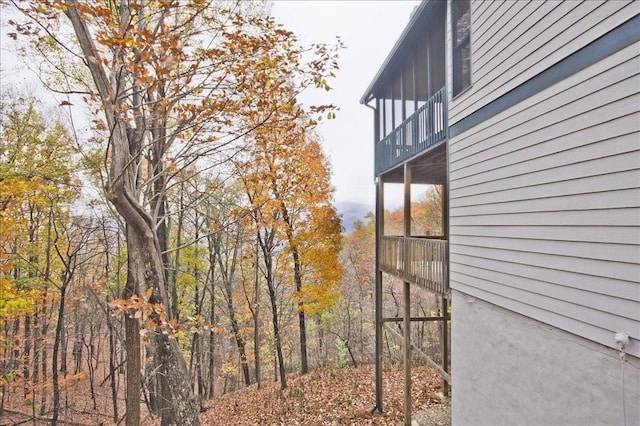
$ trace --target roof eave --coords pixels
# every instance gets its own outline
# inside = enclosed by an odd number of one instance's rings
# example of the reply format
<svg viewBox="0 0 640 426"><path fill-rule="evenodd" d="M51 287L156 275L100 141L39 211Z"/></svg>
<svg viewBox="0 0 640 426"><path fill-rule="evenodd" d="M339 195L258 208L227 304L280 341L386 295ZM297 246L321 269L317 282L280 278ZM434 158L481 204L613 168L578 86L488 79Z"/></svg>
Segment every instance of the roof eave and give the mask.
<svg viewBox="0 0 640 426"><path fill-rule="evenodd" d="M394 60L399 56L405 43L414 30L418 23L423 21L423 16L429 10L428 6L431 4L441 0L423 0L412 13L409 22L400 36L389 54L378 71L360 100L360 104L368 104L371 100L373 96L373 92L381 79L393 65Z"/></svg>

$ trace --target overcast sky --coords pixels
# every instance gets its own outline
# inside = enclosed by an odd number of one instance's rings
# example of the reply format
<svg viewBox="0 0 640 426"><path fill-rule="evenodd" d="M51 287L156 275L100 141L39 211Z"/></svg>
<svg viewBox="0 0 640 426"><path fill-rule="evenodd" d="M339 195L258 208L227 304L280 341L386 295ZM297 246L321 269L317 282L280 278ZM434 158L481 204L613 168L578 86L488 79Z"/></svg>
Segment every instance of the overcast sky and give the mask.
<svg viewBox="0 0 640 426"><path fill-rule="evenodd" d="M356 202L373 205L375 201L375 188L373 174L373 115L370 109L358 103L360 99L408 22L412 10L420 1L309 1L275 0L272 12L273 16L290 30L296 33L303 43L330 42L339 34L347 47L341 52L337 77L332 83L333 90L329 95L329 101L340 108L336 119L323 123L319 128L325 150L331 161L337 202ZM385 200L392 204L401 202L387 196Z"/></svg>
<svg viewBox="0 0 640 426"><path fill-rule="evenodd" d="M319 129L325 150L331 162L337 202L355 202L373 205L375 201L375 188L373 174L373 114L371 109L359 104L360 99L408 22L412 9L420 3L416 0L374 1L311 1L275 0L271 12L276 19L297 35L303 44L335 42L335 36L340 36L347 47L341 51L336 79L330 82L334 90L328 94L318 91L311 93L302 100L307 104L332 103L340 108L336 119L323 122ZM7 42L5 21L8 16L2 16L2 31L1 42L3 76L0 84L19 84L28 92L32 89L34 76L19 68L24 65L15 63L12 50L4 46ZM390 204L400 204L402 199L395 200L393 194L385 195L385 200Z"/></svg>

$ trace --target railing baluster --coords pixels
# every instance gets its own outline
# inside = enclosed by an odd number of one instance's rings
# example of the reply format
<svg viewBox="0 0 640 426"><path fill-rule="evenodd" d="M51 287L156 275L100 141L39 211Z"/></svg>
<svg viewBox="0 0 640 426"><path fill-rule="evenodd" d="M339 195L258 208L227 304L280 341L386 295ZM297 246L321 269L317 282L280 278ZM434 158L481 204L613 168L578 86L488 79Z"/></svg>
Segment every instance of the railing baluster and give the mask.
<svg viewBox="0 0 640 426"><path fill-rule="evenodd" d="M400 164L411 157L446 139L447 115L445 97L445 88L441 88L409 117L388 134L375 144L375 174L379 175L392 167Z"/></svg>
<svg viewBox="0 0 640 426"><path fill-rule="evenodd" d="M447 264L447 248L448 242L444 240L435 240L420 238L406 238L394 236L384 236L380 238L381 250L380 269L386 272L408 281L413 282L439 294L446 294L448 287Z"/></svg>

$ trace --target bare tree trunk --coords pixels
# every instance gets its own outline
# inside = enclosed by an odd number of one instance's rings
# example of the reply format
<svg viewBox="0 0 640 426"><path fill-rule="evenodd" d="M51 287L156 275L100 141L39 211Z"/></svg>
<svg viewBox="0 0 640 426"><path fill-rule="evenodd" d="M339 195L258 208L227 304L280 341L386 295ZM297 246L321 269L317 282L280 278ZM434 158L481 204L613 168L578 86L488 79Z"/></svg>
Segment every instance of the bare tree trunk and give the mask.
<svg viewBox="0 0 640 426"><path fill-rule="evenodd" d="M286 372L284 363L278 317L278 310L277 299L275 289L275 285L272 274L272 264L270 256L269 259L265 259L265 263L267 263L267 276L266 278L272 314L272 321L274 333L274 337L277 356L280 383L280 387L283 391L287 386Z"/></svg>
<svg viewBox="0 0 640 426"><path fill-rule="evenodd" d="M46 337L48 333L49 322L45 315L45 317L41 330L41 334L43 341L41 348L42 352L41 357L42 383L47 383L48 378L47 365L48 360L47 353ZM42 415L46 412L48 392L42 392L41 396L40 409L40 415Z"/></svg>
<svg viewBox="0 0 640 426"><path fill-rule="evenodd" d="M174 336L169 333L165 333L163 322L157 313L150 316L157 326L150 334L154 348L154 354L160 367L161 378L166 381L166 391L163 395L169 403L172 414L176 418L169 423L187 426L199 424L196 407L185 361L177 341ZM168 312L166 289L164 285L163 268L160 252L153 236L153 227L149 226L144 229L145 233L129 233L128 246L131 259L130 273L135 274L137 281L145 284L145 288L152 288L153 292L149 302L153 304L160 304Z"/></svg>
<svg viewBox="0 0 640 426"><path fill-rule="evenodd" d="M94 339L94 332L93 325L90 325L90 333L89 344L85 344L87 348L87 366L89 374L90 396L93 402L93 409L96 410L97 408L97 404L94 385L94 372L95 368L93 362L95 356Z"/></svg>
<svg viewBox="0 0 640 426"><path fill-rule="evenodd" d="M32 387L31 391L32 397L32 402L31 406L32 410L32 414L35 418L36 410L36 389L38 388L39 372L39 358L41 351L41 337L39 333L39 317L37 309L33 319L33 339L34 343L33 350L33 371L31 377L31 381Z"/></svg>
<svg viewBox="0 0 640 426"><path fill-rule="evenodd" d="M212 328L209 333L209 355L209 372L208 370L209 378L209 383L207 395L209 399L214 398L215 372L215 332ZM212 291L210 315L211 323L214 324L215 316L215 304L213 298L213 291Z"/></svg>
<svg viewBox="0 0 640 426"><path fill-rule="evenodd" d="M24 348L22 352L22 361L23 367L22 376L24 380L24 387L23 396L26 398L29 392L28 385L31 373L30 367L31 346L31 342L33 338L31 330L31 326L32 320L31 316L27 315L24 318Z"/></svg>
<svg viewBox="0 0 640 426"><path fill-rule="evenodd" d="M254 351L255 373L258 390L261 388L260 355L260 345L259 322L259 309L260 305L259 294L259 271L258 267L259 261L259 245L257 240L256 243L255 263L254 290L254 306L252 310L254 321Z"/></svg>
<svg viewBox="0 0 640 426"><path fill-rule="evenodd" d="M60 297L58 313L54 341L52 357L52 371L53 393L53 404L52 425L56 425L58 418L60 406L60 390L58 374L58 357L62 334L66 292L68 283L65 282L60 289Z"/></svg>
<svg viewBox="0 0 640 426"><path fill-rule="evenodd" d="M272 187L276 197L280 199L280 205L283 219L286 225L286 233L293 259L294 273L294 280L297 292L300 296L302 289L302 277L300 259L298 247L295 241L293 233L293 224L287 208L278 191L276 182L272 180ZM307 340L306 323L303 300L299 300L298 305L299 335L301 363L301 373L305 375L308 371Z"/></svg>
<svg viewBox="0 0 640 426"><path fill-rule="evenodd" d="M207 278L207 282L210 286L210 305L209 320L210 324L216 324L215 309L215 266L217 261L216 259L215 240L214 236L210 235L207 237L208 247L209 269ZM209 332L208 353L208 373L207 396L208 400L214 398L215 384L215 332L212 328Z"/></svg>
<svg viewBox="0 0 640 426"><path fill-rule="evenodd" d="M117 389L117 382L116 363L115 359L116 355L116 349L117 345L113 321L110 315L107 315L107 325L109 333L109 369L111 378L110 383L111 394L113 414L113 419L114 423L117 423L119 419L118 412Z"/></svg>
<svg viewBox="0 0 640 426"><path fill-rule="evenodd" d="M232 252L231 256L227 256L224 260L221 253L222 245L221 239L216 240L216 253L224 285L224 295L226 302L229 318L237 347L242 369L244 382L247 387L250 383L250 375L246 350L246 343L240 332L240 328L236 317L233 296L233 282L239 245L240 230L237 230L233 241L233 245L230 249Z"/></svg>
<svg viewBox="0 0 640 426"><path fill-rule="evenodd" d="M115 327L112 316L107 313L106 317L107 327L109 336L109 368L110 382L111 398L113 413L113 420L115 424L119 421L118 411L117 390L117 377L116 368L117 344L115 331ZM101 221L102 239L105 246L104 254L105 256L105 279L109 282L111 275L111 254L109 246L109 240L104 220ZM116 279L119 284L119 264L116 268ZM119 253L119 233L118 231L117 241L118 255ZM107 303L109 303L110 296L107 294Z"/></svg>
<svg viewBox="0 0 640 426"><path fill-rule="evenodd" d="M141 392L140 388L142 379L141 374L141 352L140 329L139 321L135 318L126 314L124 319L125 327L126 374L126 426L136 426L140 424L140 408ZM129 272L124 290L123 298L128 299L135 295L139 295L139 289L130 268L135 267L132 257L132 251L127 251ZM129 242L132 233L128 225L126 228L127 238Z"/></svg>
<svg viewBox="0 0 640 426"><path fill-rule="evenodd" d="M153 293L150 302L160 304L169 316L171 311L165 284L164 267L161 248L155 228L157 221L140 204L136 169L140 161L140 145L142 141L142 127L131 128L117 111L109 76L99 63L90 61L95 51L94 41L86 23L76 8L76 2L69 0L66 4L65 12L73 26L77 39L103 105L110 134L109 143L109 179L106 191L109 200L127 224L128 277L129 297L144 289L153 288ZM176 422L182 426L198 425L199 421L185 362L175 336L163 333L161 329L162 323L159 314L152 317L159 327L151 332L151 340L155 347L168 387L171 406ZM129 376L128 385L134 388L128 396L128 409L133 409L132 413L127 412L127 425L139 424L140 378L140 341L138 320L126 317L127 341L127 365ZM124 75L114 69L117 84L123 83ZM129 12L122 9L124 19ZM137 410L132 406L135 402Z"/></svg>

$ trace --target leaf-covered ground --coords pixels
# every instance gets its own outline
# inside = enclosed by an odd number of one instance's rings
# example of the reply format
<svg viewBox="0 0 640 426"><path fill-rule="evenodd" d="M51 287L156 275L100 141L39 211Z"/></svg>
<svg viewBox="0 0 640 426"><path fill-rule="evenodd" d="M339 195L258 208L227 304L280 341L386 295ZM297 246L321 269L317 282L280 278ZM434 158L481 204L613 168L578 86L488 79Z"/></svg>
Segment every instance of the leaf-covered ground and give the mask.
<svg viewBox="0 0 640 426"><path fill-rule="evenodd" d="M397 426L403 424L403 371L401 366L387 368L384 372L383 389L384 415L369 413L375 402L375 391L374 368L371 364L354 369L329 367L314 370L305 376L288 375L288 388L280 393L278 383L266 382L260 390L254 384L248 388L226 394L206 403L206 411L200 415L201 425L244 425L390 425ZM428 367L414 366L412 370L413 392L413 418L421 426L450 426L449 400L440 397L441 378ZM77 426L102 425L114 425L109 416L90 410L76 410L62 412L60 424ZM28 407L10 408L0 418L0 426L27 424L50 425L50 413L34 418L29 414ZM144 414L142 424L146 426L156 426L160 424L160 420Z"/></svg>
<svg viewBox="0 0 640 426"><path fill-rule="evenodd" d="M385 369L383 382L384 394L383 400L385 413L381 415L369 413L375 402L375 386L373 366L368 365L354 369L348 368L339 369L330 367L314 370L303 376L289 376L288 388L280 393L278 383L268 383L258 390L255 386L216 398L207 405L207 411L200 416L203 425L346 425L357 424L394 425L403 424L403 371L401 366ZM413 368L412 378L414 418L420 419L420 425L450 425L449 402L439 396L442 379L429 368L417 366Z"/></svg>

